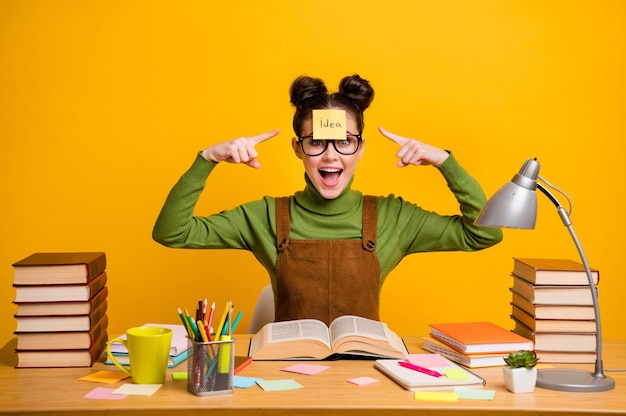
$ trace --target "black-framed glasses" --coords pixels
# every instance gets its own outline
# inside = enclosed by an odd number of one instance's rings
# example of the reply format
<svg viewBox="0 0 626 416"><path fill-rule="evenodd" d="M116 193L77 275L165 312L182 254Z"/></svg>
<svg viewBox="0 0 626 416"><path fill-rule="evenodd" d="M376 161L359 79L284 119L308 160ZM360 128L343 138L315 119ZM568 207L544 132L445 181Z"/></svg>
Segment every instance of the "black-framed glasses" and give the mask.
<svg viewBox="0 0 626 416"><path fill-rule="evenodd" d="M303 152L309 156L318 156L322 154L326 151L329 142L331 142L338 153L344 155L351 155L356 153L359 148L363 137L359 134L354 134L348 133L345 139L336 140L326 139L314 139L312 135L298 137L299 142Z"/></svg>

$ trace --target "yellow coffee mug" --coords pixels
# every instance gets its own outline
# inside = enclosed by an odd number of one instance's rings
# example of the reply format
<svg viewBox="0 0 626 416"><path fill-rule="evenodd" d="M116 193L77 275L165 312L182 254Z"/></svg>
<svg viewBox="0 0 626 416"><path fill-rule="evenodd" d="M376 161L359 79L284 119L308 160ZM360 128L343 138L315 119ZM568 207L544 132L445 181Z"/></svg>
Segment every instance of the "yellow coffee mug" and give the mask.
<svg viewBox="0 0 626 416"><path fill-rule="evenodd" d="M148 326L131 328L126 331L126 340L119 338L112 338L107 344L106 352L110 360L119 368L132 378L133 383L138 384L161 384L165 381L172 335L172 330L167 328ZM110 347L113 342L120 342L127 348L130 365L130 370L119 363L111 352Z"/></svg>

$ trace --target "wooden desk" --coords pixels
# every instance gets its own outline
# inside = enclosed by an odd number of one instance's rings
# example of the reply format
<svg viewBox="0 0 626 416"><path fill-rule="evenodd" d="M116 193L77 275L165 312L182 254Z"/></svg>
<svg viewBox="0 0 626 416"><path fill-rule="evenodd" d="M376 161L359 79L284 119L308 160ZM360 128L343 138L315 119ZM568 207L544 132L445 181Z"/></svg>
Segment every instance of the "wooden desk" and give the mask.
<svg viewBox="0 0 626 416"><path fill-rule="evenodd" d="M415 401L412 392L404 390L373 368L373 361L346 361L324 362L331 369L314 376L280 372L287 364L283 362L253 362L240 375L270 379L293 378L305 387L299 390L266 393L256 386L248 389L236 389L232 395L197 397L186 391L186 382L173 382L170 376L162 388L150 397L133 396L117 401L83 399L84 395L96 387L117 387L125 382L110 385L98 384L78 380L78 378L99 370L115 368L99 362L91 368L29 369L15 369L15 339L0 349L0 414L41 415L113 414L154 415L286 415L393 415L415 413L430 415L483 415L487 413L495 415L557 415L626 414L626 373L608 373L616 382L616 389L607 392L591 393L572 393L538 389L528 394L511 394L504 389L501 367L474 370L487 380L486 388L496 390L494 401L464 400L454 403ZM604 344L604 362L607 369L626 369L626 340L607 340ZM357 376L368 376L380 379L379 383L363 386L350 385L346 380ZM404 338L410 351L416 353L421 352L417 337ZM242 353L247 350L248 336L238 336L236 350ZM186 371L186 362L171 371ZM591 370L592 365L576 367Z"/></svg>

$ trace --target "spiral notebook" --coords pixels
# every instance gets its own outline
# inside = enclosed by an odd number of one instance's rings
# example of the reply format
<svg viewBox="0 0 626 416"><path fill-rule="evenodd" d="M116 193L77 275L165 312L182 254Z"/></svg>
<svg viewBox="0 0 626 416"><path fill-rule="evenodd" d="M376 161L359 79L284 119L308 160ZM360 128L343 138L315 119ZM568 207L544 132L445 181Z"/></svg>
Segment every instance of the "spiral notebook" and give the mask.
<svg viewBox="0 0 626 416"><path fill-rule="evenodd" d="M440 357L448 364L435 367L428 367L428 369L443 374L439 377L434 376L401 366L399 362L405 360L385 359L380 359L375 361L375 368L377 369L404 388L411 391L434 390L452 390L457 386L483 388L486 381L482 378L461 366L447 359Z"/></svg>

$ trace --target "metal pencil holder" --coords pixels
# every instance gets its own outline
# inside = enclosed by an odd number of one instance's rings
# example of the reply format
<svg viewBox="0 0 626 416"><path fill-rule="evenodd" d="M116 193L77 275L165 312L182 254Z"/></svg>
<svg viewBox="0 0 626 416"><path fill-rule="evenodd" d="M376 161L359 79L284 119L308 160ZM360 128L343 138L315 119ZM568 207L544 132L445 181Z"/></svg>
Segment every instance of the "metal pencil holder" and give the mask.
<svg viewBox="0 0 626 416"><path fill-rule="evenodd" d="M225 340L209 342L198 342L188 339L189 350L188 363L188 372L187 383L188 391L198 396L206 396L233 393L234 351L234 340Z"/></svg>

